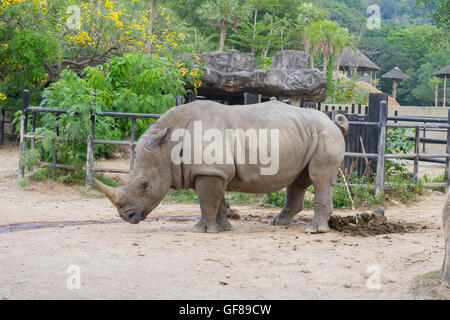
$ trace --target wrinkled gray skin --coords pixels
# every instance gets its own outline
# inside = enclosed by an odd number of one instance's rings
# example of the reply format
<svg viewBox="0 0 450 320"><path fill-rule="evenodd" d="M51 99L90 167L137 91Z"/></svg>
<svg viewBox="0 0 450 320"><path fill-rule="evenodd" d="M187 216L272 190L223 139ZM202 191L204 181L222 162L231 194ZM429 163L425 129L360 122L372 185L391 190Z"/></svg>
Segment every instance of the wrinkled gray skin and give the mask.
<svg viewBox="0 0 450 320"><path fill-rule="evenodd" d="M444 204L443 211L443 223L445 235L445 250L444 261L442 271L442 281L450 287L450 188L449 188L446 200Z"/></svg>
<svg viewBox="0 0 450 320"><path fill-rule="evenodd" d="M295 107L276 101L244 106L228 106L208 101L196 101L185 105L172 108L141 136L137 145L136 164L130 175L129 182L120 188L110 188L95 180L96 185L105 193L117 208L121 217L131 223L137 223L145 218L162 200L170 188L177 189L195 189L198 195L201 211L201 221L194 226L194 232L214 232L230 230L232 226L225 217L226 207L224 200L225 191L235 191L258 194L274 192L286 187L286 198L284 207L278 216L270 222L274 225L289 225L293 217L302 210L306 188L312 184L315 189L315 214L306 231L312 233L329 231L327 220L332 213L332 187L335 182L339 167L344 157L345 143L341 131L348 131L348 123L344 117L342 126L338 121L339 128L323 112ZM203 132L209 128L226 129L279 129L279 172L275 175L260 175L260 168L269 165L253 164L174 164L171 158L172 149L180 141L171 141L170 132L178 128L185 128L193 135L194 121L202 120Z"/></svg>

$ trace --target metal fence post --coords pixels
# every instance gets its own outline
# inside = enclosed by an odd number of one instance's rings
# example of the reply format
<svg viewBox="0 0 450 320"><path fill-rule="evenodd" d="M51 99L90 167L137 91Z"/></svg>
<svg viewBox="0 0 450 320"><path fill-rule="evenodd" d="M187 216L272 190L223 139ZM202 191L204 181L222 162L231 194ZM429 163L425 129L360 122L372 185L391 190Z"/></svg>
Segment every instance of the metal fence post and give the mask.
<svg viewBox="0 0 450 320"><path fill-rule="evenodd" d="M418 170L419 162L420 142L420 127L416 127L415 134L415 142L414 151L416 155L414 158L413 178L416 183L418 180Z"/></svg>
<svg viewBox="0 0 450 320"><path fill-rule="evenodd" d="M130 148L131 146L130 161L130 171L134 168L135 156L136 152L135 151L136 147L135 142L136 144L136 119L134 116L132 119L132 124L131 139L130 144L131 142Z"/></svg>
<svg viewBox="0 0 450 320"><path fill-rule="evenodd" d="M25 173L25 169L23 165L22 164L22 160L21 160L23 152L25 151L26 145L25 135L27 130L27 124L28 120L26 108L28 108L29 104L29 90L25 89L23 92L22 105L21 125L20 134L20 145L19 149L20 153L19 164L19 174L23 177Z"/></svg>
<svg viewBox="0 0 450 320"><path fill-rule="evenodd" d="M376 195L378 196L384 193L384 184L385 158L386 136L387 110L387 102L383 100L380 104L380 108L379 129L378 154L377 161L376 184Z"/></svg>
<svg viewBox="0 0 450 320"><path fill-rule="evenodd" d="M92 92L91 96L93 100L91 103L90 113L91 127L91 131L87 139L87 149L86 172L86 186L89 187L92 185L92 180L94 156L94 147L95 125L95 114L93 108L93 106L96 94Z"/></svg>

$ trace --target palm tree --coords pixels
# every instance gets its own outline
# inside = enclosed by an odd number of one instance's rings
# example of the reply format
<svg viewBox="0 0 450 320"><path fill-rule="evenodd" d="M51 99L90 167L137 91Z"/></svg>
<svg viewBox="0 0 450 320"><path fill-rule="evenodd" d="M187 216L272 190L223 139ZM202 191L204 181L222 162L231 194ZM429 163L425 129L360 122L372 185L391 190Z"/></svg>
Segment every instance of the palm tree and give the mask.
<svg viewBox="0 0 450 320"><path fill-rule="evenodd" d="M240 26L241 22L248 19L252 10L248 3L240 0L207 0L197 11L198 14L205 19L208 23L214 27L220 26L220 38L219 51L224 50L228 26L236 30Z"/></svg>
<svg viewBox="0 0 450 320"><path fill-rule="evenodd" d="M311 45L320 50L323 54L323 74L325 78L327 74L327 67L330 54L333 54L334 50L336 46L336 39L338 36L340 27L338 23L333 21L325 20L323 21L317 21L312 24L308 31L308 35L311 41Z"/></svg>
<svg viewBox="0 0 450 320"><path fill-rule="evenodd" d="M336 37L334 41L334 51L337 52L337 61L336 78L337 80L339 74L339 70L340 64L342 57L344 48L350 45L353 41L349 32L347 28L343 28L339 27L337 31Z"/></svg>
<svg viewBox="0 0 450 320"><path fill-rule="evenodd" d="M303 44L305 52L310 55L310 66L314 68L313 54L312 50L308 31L312 24L313 23L323 19L323 18L327 16L327 11L310 2L306 3L302 3L299 7L299 14L297 18L297 21L299 25L300 33L302 36Z"/></svg>

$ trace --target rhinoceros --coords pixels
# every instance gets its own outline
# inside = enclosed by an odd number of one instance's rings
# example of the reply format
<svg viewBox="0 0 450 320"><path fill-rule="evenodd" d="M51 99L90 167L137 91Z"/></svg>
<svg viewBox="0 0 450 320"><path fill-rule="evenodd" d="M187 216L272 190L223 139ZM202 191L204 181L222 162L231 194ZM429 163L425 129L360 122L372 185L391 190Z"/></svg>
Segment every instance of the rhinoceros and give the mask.
<svg viewBox="0 0 450 320"><path fill-rule="evenodd" d="M445 237L445 245L444 260L442 270L442 278L441 278L443 282L450 286L450 188L449 188L446 200L444 204L443 211L443 222Z"/></svg>
<svg viewBox="0 0 450 320"><path fill-rule="evenodd" d="M323 113L315 110L296 107L277 101L271 101L252 105L230 106L208 101L196 101L170 109L140 137L136 149L136 161L127 183L117 188L108 187L97 180L93 181L117 208L120 216L128 222L135 224L144 219L162 200L169 189L194 189L198 195L202 217L194 227L195 232L216 232L230 230L231 225L225 216L226 208L224 197L226 190L257 194L270 193L286 188L285 204L278 216L271 220L271 225L289 225L293 217L303 209L305 190L312 184L315 190L314 215L306 231L312 233L329 232L328 219L332 212L332 188L336 181L338 170L344 157L345 143L343 136L348 130L348 119L342 115L337 115L333 122ZM238 146L245 151L245 158L237 152ZM224 137L224 143L218 142ZM254 142L255 136L260 141Z"/></svg>

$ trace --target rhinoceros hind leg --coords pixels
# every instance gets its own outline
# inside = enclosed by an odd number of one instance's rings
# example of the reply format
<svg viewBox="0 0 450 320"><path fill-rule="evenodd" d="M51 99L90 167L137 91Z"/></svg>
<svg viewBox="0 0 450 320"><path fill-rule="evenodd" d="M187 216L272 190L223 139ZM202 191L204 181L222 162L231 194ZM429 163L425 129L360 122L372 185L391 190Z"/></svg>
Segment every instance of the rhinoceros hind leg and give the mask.
<svg viewBox="0 0 450 320"><path fill-rule="evenodd" d="M201 219L194 227L193 231L196 232L213 232L212 233L226 230L227 227L221 218L219 220L221 224L218 223L218 213L224 197L225 190L224 181L218 177L200 176L195 179L195 189L199 198L201 213Z"/></svg>
<svg viewBox="0 0 450 320"><path fill-rule="evenodd" d="M290 225L293 217L298 213L303 210L304 204L304 197L306 190L311 183L307 170L305 170L299 178L286 188L286 195L284 207L278 215L268 223L272 225L282 226L286 226Z"/></svg>
<svg viewBox="0 0 450 320"><path fill-rule="evenodd" d="M220 231L228 231L232 229L231 223L228 221L227 216L227 212L229 208L228 204L226 202L224 198L221 202L217 215L216 221L220 228Z"/></svg>

